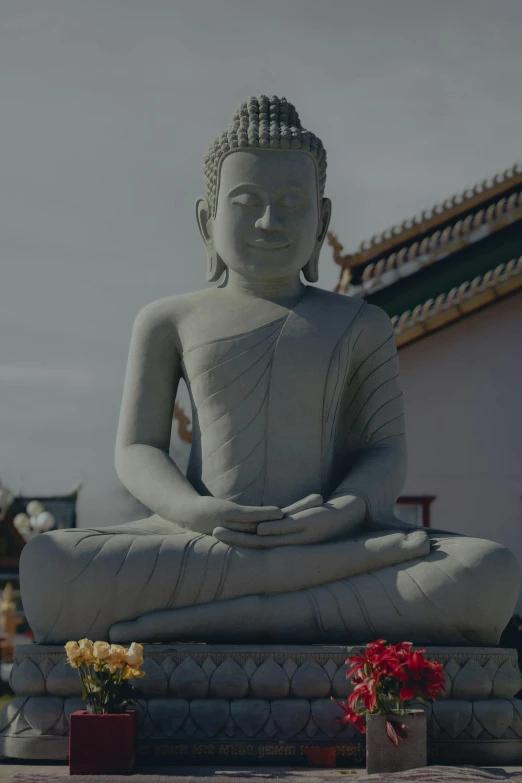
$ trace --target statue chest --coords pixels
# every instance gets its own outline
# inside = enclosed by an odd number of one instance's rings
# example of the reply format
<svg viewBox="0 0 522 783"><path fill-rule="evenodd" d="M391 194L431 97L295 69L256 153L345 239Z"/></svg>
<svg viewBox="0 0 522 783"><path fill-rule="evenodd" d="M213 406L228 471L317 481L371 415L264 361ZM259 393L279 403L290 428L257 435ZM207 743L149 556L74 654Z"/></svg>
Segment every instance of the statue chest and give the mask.
<svg viewBox="0 0 522 783"><path fill-rule="evenodd" d="M329 380L332 359L343 336L350 331L345 307L325 309L321 294L312 289L295 309L283 316L243 334L208 341L187 349L183 356L183 371L191 396L194 413L193 446L188 474L199 490L220 497L251 505L266 504L287 505L313 492L321 493L325 479L325 454L329 446L323 435L329 412L338 408L330 399L326 407L325 393L332 385Z"/></svg>

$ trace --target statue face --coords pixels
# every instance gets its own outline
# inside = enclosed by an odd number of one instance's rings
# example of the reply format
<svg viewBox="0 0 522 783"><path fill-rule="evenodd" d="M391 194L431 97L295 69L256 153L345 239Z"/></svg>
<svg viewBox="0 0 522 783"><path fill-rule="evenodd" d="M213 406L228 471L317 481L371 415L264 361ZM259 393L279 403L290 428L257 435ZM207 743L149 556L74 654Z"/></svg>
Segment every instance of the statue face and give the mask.
<svg viewBox="0 0 522 783"><path fill-rule="evenodd" d="M214 248L227 266L250 279L268 280L297 275L309 260L317 243L319 231L319 210L316 169L312 158L301 151L250 149L234 151L223 160L221 167L216 215L213 221L212 236Z"/></svg>

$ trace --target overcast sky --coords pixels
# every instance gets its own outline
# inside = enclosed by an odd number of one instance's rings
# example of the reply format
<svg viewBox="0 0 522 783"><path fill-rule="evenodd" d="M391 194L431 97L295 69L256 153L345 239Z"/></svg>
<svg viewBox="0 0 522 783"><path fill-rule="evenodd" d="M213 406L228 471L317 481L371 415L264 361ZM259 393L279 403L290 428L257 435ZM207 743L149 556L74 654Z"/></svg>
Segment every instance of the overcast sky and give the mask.
<svg viewBox="0 0 522 783"><path fill-rule="evenodd" d="M362 240L505 168L521 158L522 4L519 0L95 0L0 0L0 478L16 491L22 479L24 494L65 492L81 478L85 481L79 506L81 526L120 522L134 513L114 474L113 448L132 320L142 305L161 296L192 291L204 286L205 255L194 218L194 201L205 192L201 165L209 142L227 127L238 104L253 94L282 94L295 104L304 124L324 140L330 162L326 193L333 199L333 229L350 251ZM331 289L338 276L328 247L322 252L320 285Z"/></svg>

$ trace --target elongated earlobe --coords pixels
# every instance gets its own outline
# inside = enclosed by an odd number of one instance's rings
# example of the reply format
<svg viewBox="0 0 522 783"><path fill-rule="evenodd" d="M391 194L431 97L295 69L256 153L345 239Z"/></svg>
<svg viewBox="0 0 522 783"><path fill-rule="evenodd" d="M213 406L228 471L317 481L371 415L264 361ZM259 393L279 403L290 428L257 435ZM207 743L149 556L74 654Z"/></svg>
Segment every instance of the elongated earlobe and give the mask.
<svg viewBox="0 0 522 783"><path fill-rule="evenodd" d="M207 253L208 260L206 280L209 282L214 282L218 281L226 270L226 267L216 250L213 249Z"/></svg>
<svg viewBox="0 0 522 783"><path fill-rule="evenodd" d="M226 270L226 267L214 247L212 234L213 222L211 210L207 198L200 198L196 204L196 212L198 227L201 235L205 243L208 261L206 278L208 282L214 282L218 281Z"/></svg>
<svg viewBox="0 0 522 783"><path fill-rule="evenodd" d="M331 200L323 197L321 205L321 230L314 250L309 260L302 270L304 276L307 281L311 283L317 282L319 277L318 267L320 254L322 246L328 230L331 216Z"/></svg>
<svg viewBox="0 0 522 783"><path fill-rule="evenodd" d="M309 260L302 270L304 277L308 282L313 283L317 282L319 277L318 268L321 245L317 246Z"/></svg>

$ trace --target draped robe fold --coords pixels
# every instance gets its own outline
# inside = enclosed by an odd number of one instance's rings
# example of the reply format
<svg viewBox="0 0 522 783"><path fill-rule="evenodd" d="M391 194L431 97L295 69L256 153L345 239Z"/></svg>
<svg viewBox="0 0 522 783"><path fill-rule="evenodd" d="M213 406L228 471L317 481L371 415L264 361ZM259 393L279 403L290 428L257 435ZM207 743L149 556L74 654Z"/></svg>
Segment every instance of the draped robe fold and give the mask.
<svg viewBox="0 0 522 783"><path fill-rule="evenodd" d="M156 621L141 639L216 640L248 641L257 638L251 615L258 612L261 639L322 642L369 639L377 635L466 644L469 601L456 614L444 615L457 577L468 579L474 555L453 557L459 539L442 536L431 550L426 531L400 532L392 511L405 479L406 455L403 412L396 347L390 321L383 312L362 302L309 287L302 300L287 315L246 333L190 346L184 350L182 365L193 408L193 443L187 477L198 492L250 505L288 505L313 492L329 498L334 491L355 494L366 500L368 530L351 540L259 550L228 546L211 537L188 531L156 516L113 528L66 530L40 536L25 549L21 565L21 586L31 570L31 589L24 592L24 607L38 643L59 643L82 636L108 638L126 642L139 635L140 625L127 622L156 612ZM92 585L104 604L91 600Z"/></svg>

